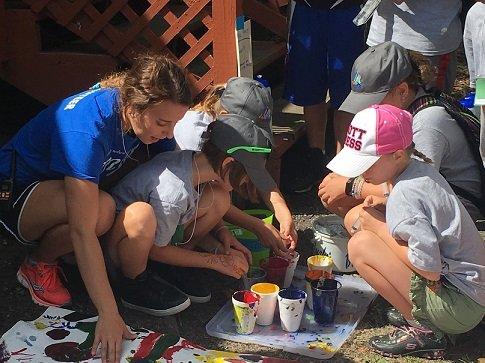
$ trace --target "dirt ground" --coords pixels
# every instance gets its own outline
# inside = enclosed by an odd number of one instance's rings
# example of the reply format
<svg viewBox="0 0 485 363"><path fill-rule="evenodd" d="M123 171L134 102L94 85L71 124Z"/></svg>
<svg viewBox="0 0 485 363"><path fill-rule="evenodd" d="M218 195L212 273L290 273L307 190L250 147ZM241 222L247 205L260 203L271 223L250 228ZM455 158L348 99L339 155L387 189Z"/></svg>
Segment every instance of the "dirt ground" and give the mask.
<svg viewBox="0 0 485 363"><path fill-rule="evenodd" d="M127 323L134 327L143 327L162 332L176 332L182 336L208 348L247 353L252 352L280 358L294 359L300 362L314 362L314 359L256 345L235 343L211 337L205 331L205 325L225 303L238 286L239 281L210 272L205 274L212 288L212 300L205 304L194 304L176 317L164 318L155 318L120 306L121 313ZM16 281L16 272L26 252L15 240L1 236L0 272L1 290L0 309L2 313L0 321L0 334L4 333L19 320L31 320L39 316L45 309L32 303L28 292ZM368 338L391 329L385 322L383 313L388 304L378 297L371 305L364 318L349 339L337 353L331 361L340 362L375 362L386 361L381 357L367 349ZM288 201L295 215L299 236L298 249L302 256L301 261L305 261L312 250L310 241L312 237L311 222L318 215L327 213L315 197L315 191L302 195L288 197ZM481 325L472 331L460 337L457 345L449 350L446 362L472 362L485 355L485 325ZM88 314L95 314L94 308L75 274L67 274L72 284L73 304L71 309ZM413 358L404 358L397 361L410 362L427 362L423 359Z"/></svg>
<svg viewBox="0 0 485 363"><path fill-rule="evenodd" d="M212 288L212 300L205 304L194 304L186 310L175 317L165 318L155 318L120 306L120 311L126 322L133 327L142 327L163 332L175 332L184 337L208 348L238 352L255 353L282 358L293 359L299 362L314 362L314 359L256 345L235 343L211 337L205 331L205 325L228 300L238 286L238 281L208 271L205 276ZM0 335L4 333L19 320L32 320L39 316L45 309L34 304L30 298L29 293L16 281L16 272L27 251L11 238L1 234L0 239L0 277L1 285L0 312ZM367 342L370 337L391 330L384 318L384 312L388 304L382 299L378 297L371 305L365 316L351 336L333 358L333 362L384 362L392 359L381 357L368 349ZM288 203L294 214L299 236L298 250L301 254L300 262L306 261L306 256L311 254L312 221L316 216L327 213L316 197L316 189L305 194L288 196ZM455 346L451 347L443 362L475 362L481 357L485 357L485 324L481 324L473 330L459 337ZM95 310L76 274L67 274L72 286L73 304L70 308L94 316ZM458 79L455 85L455 96L462 96L467 85L465 61L460 53ZM288 155L284 162L283 172L297 172L298 158L296 150ZM416 358L394 359L400 362L426 362L427 360Z"/></svg>

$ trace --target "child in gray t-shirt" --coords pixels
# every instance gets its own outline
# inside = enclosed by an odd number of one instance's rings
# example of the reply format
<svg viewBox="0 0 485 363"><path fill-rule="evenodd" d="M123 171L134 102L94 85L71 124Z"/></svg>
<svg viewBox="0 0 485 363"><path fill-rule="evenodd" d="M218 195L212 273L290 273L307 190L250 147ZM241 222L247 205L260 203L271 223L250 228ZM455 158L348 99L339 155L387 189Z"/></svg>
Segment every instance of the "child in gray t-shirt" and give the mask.
<svg viewBox="0 0 485 363"><path fill-rule="evenodd" d="M442 357L446 347L445 334L459 334L470 330L481 321L485 313L485 245L468 213L447 182L429 163L428 158L415 150L412 140L412 117L408 112L389 105L375 105L356 114L349 129L347 146L327 165L332 171L350 178L358 177L376 185L386 183L392 189L386 202L384 197L368 196L362 205L351 210L345 217L346 227L353 235L348 244L349 258L363 278L377 290L395 309L388 314L391 323L400 327L390 334L371 338L370 345L373 349L386 356L417 354L433 358ZM410 157L414 154L425 162Z"/></svg>
<svg viewBox="0 0 485 363"><path fill-rule="evenodd" d="M160 154L134 170L122 179L111 191L117 205L118 214L112 228L106 237L109 256L121 271L120 295L124 306L157 316L172 315L185 309L193 302L202 303L210 300L211 294L201 274L200 268L211 269L235 278L240 278L247 273L251 259L251 252L239 242L224 225L223 217L230 207L230 191L239 188L250 180L261 192L266 193L275 189L276 185L265 167L266 157L271 151L271 132L269 120L254 121L242 116L232 114L219 116L208 128L208 139L200 152L181 150ZM148 259L153 263L147 269Z"/></svg>

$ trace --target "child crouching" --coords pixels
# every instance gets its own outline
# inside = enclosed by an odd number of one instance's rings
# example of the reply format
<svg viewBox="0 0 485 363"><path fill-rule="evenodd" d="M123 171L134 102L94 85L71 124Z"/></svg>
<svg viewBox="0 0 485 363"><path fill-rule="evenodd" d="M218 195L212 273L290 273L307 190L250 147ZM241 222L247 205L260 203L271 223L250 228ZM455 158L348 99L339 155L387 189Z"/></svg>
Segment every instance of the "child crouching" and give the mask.
<svg viewBox="0 0 485 363"><path fill-rule="evenodd" d="M415 151L412 141L412 116L407 112L390 105L375 105L358 113L352 122L352 133L347 136L355 139L354 148L347 146L328 164L328 168L341 175L348 177L362 176L367 182L377 185L387 182L392 189L387 200L373 196L367 197L363 205L350 210L345 218L346 227L353 235L349 242L349 258L363 278L396 309L388 315L392 324L400 326L388 335L372 337L370 341L371 348L386 356L397 356L413 354L436 358L442 357L446 347L445 334L459 334L470 330L481 321L485 313L485 246L471 218L444 178L428 163L410 157L413 153L422 158L427 159Z"/></svg>
<svg viewBox="0 0 485 363"><path fill-rule="evenodd" d="M255 122L239 115L223 115L208 127L208 140L204 145L201 152L183 150L168 152L158 155L129 174L111 191L120 212L108 237L109 256L121 269L121 297L123 305L157 316L174 314L187 308L191 302L207 302L210 298L210 292L202 280L198 268L209 268L238 279L247 272L251 256L249 251L224 228L222 218L230 207L230 190L239 188L251 179L255 186L264 192L274 189L275 184L265 168L266 156L271 152L271 131L269 122ZM164 264L156 266L157 273L153 274L146 270L148 259ZM194 251L195 246L207 252Z"/></svg>

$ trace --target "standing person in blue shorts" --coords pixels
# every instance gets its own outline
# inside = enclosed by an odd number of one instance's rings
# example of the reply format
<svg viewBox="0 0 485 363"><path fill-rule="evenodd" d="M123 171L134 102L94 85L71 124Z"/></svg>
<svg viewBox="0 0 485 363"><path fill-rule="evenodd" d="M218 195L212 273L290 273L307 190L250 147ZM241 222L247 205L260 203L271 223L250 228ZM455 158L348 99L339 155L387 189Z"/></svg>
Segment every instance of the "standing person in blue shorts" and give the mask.
<svg viewBox="0 0 485 363"><path fill-rule="evenodd" d="M82 277L99 315L92 350L93 355L100 349L103 362L119 362L122 338L133 338L120 315L109 283L98 237L110 230L114 220L115 203L109 195L99 189L98 185L103 179L116 171L140 144L152 145L159 151L174 149L173 129L176 122L183 117L192 101L190 89L184 72L177 64L163 56L152 54L138 57L130 71L114 75L101 82L101 86L64 99L45 109L24 126L0 151L0 180L4 186L13 185L10 201L5 201L0 216L0 222L20 242L33 248L17 273L20 282L29 289L34 302L46 306L62 306L71 302L70 294L60 280L60 270L56 262L59 257L74 251Z"/></svg>
<svg viewBox="0 0 485 363"><path fill-rule="evenodd" d="M352 21L359 11L361 1L353 0L345 0L334 8L330 9L334 1L309 0L297 0L291 18L286 69L286 80L284 96L288 101L304 108L304 117L307 127L307 136L310 149L306 158L308 172L304 179L295 181L293 192L306 192L316 183L323 179L325 168L325 135L327 119L327 110L326 97L329 90L332 107L337 110L350 90L349 80L353 62L364 49L364 30L354 25ZM335 133L337 141L337 152L342 147L346 131L353 116L336 110L334 118Z"/></svg>

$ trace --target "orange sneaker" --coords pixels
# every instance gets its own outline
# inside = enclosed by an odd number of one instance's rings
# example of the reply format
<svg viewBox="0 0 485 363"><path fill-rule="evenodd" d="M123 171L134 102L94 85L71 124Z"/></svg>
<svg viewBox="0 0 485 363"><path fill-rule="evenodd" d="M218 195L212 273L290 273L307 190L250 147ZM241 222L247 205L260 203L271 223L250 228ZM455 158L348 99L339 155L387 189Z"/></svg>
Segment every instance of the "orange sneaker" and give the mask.
<svg viewBox="0 0 485 363"><path fill-rule="evenodd" d="M40 262L32 263L27 260L25 260L20 267L17 274L18 281L25 287L28 289L34 302L43 306L54 306L59 307L71 303L71 297L68 291L61 282L59 275L62 271L57 264L49 264Z"/></svg>

